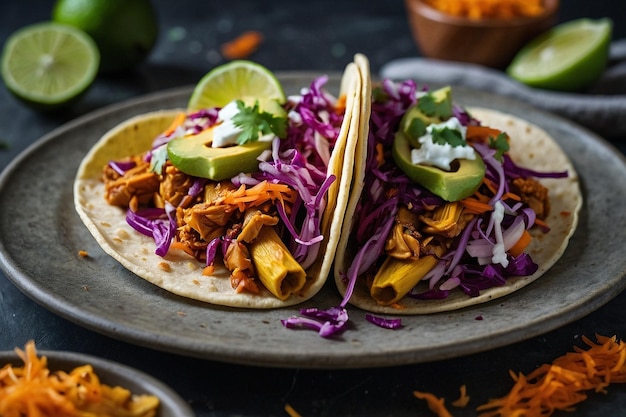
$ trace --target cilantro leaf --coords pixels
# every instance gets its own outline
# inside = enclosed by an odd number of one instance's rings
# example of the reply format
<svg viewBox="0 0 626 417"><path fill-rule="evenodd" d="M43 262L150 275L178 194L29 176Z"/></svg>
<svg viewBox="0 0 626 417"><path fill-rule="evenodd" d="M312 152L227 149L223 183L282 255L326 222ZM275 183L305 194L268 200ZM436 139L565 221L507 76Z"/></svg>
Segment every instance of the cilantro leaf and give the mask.
<svg viewBox="0 0 626 417"><path fill-rule="evenodd" d="M447 127L440 129L433 129L432 133L433 143L437 144L442 145L448 144L454 147L460 146L464 146L466 143L462 136L461 132L455 129L451 129Z"/></svg>
<svg viewBox="0 0 626 417"><path fill-rule="evenodd" d="M420 111L427 116L431 117L436 115L437 109L437 105L433 96L429 92L419 98L417 106Z"/></svg>
<svg viewBox="0 0 626 417"><path fill-rule="evenodd" d="M268 112L260 111L258 101L251 107L247 107L242 100L237 100L237 105L239 112L232 118L233 124L244 131L237 137L237 144L241 145L250 142L258 141L259 133L266 134L273 134L281 138L286 137L287 131L287 117L278 117Z"/></svg>
<svg viewBox="0 0 626 417"><path fill-rule="evenodd" d="M159 147L153 150L150 161L150 171L159 174L163 173L163 169L168 157L167 146L168 145L164 144Z"/></svg>
<svg viewBox="0 0 626 417"><path fill-rule="evenodd" d="M489 144L490 148L497 150L493 158L501 162L504 153L508 152L509 148L510 148L509 143L507 139L507 135L504 133L500 133L495 139L492 137L489 138Z"/></svg>

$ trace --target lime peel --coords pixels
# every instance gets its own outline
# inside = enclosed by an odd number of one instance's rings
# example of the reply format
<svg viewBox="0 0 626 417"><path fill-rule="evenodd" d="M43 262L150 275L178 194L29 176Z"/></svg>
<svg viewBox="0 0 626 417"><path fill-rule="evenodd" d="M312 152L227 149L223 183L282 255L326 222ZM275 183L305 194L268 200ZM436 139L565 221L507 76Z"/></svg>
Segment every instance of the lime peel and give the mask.
<svg viewBox="0 0 626 417"><path fill-rule="evenodd" d="M272 107L270 103L274 101L282 104L287 100L282 86L273 73L268 69L260 64L245 60L236 60L215 68L204 75L195 87L187 106L190 111L199 110L205 108L222 107L234 100L240 99L248 103L252 97L258 101L262 110L272 112L270 108L263 107Z"/></svg>
<svg viewBox="0 0 626 417"><path fill-rule="evenodd" d="M516 55L506 71L511 77L529 86L554 90L571 91L577 91L583 89L601 76L607 64L613 23L609 18L605 18L594 20L583 18L563 23L542 34L523 47Z"/></svg>

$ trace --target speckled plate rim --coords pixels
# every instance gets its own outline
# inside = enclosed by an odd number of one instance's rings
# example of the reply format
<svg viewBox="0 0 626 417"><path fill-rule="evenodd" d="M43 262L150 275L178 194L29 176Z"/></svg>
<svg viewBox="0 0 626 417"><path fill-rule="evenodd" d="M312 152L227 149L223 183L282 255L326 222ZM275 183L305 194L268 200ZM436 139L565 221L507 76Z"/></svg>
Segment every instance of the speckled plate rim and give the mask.
<svg viewBox="0 0 626 417"><path fill-rule="evenodd" d="M113 361L78 352L41 350L36 355L47 357L48 367L52 372L61 370L68 372L77 367L88 364L92 366L95 373L99 378L101 383L111 386L118 386L128 389L133 394L147 394L157 396L160 402L156 417L191 417L195 415L188 403L171 388L163 382L141 371L126 365ZM15 366L23 366L23 362L14 351L0 351L0 368L8 364Z"/></svg>
<svg viewBox="0 0 626 417"><path fill-rule="evenodd" d="M487 350L521 341L557 328L584 316L608 302L625 288L626 259L616 243L626 240L626 229L610 225L626 223L625 213L613 208L626 206L626 162L624 157L607 142L576 124L513 100L463 88L455 88L454 95L460 103L497 109L522 117L544 128L562 145L580 175L585 203L580 214L579 226L562 258L538 281L507 297L454 312L403 318L404 327L396 332L378 328L366 322L363 311L350 309L351 328L336 340L322 339L313 332L284 329L279 320L298 313L295 307L262 312L216 307L172 295L131 274L101 251L72 208L72 180L79 162L99 136L115 124L139 113L184 105L192 89L182 88L157 93L105 108L77 119L46 135L21 154L0 176L0 261L7 276L20 290L47 309L84 327L123 341L183 355L227 362L263 366L317 368L360 368L398 365L447 359ZM340 302L337 290L327 284L317 296L300 307L330 307ZM289 92L311 81L315 73L278 74ZM22 209L14 203L22 197L25 208L40 205L42 195L46 196L47 211ZM85 249L90 255L83 259L76 254Z"/></svg>

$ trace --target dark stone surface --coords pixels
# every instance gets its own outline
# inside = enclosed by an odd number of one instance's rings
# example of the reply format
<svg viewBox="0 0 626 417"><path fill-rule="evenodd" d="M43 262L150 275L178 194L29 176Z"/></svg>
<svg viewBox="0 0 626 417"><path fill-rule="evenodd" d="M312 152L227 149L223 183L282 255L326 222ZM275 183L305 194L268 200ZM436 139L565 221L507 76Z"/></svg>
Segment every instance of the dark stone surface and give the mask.
<svg viewBox="0 0 626 417"><path fill-rule="evenodd" d="M626 294L621 294L588 316L541 336L491 351L439 362L378 369L332 370L279 369L234 365L184 357L123 343L78 326L42 308L14 287L4 276L0 276L0 350L9 350L33 338L40 349L79 351L118 361L145 371L167 383L192 405L198 416L284 416L284 404L290 404L304 416L400 416L429 415L424 402L413 398L412 390L430 391L447 398L447 404L457 398L459 385L467 383L472 407L452 410L455 416L475 416L473 408L490 398L504 395L511 385L508 369L525 373L571 350L574 344L581 345L581 337L596 334L626 336ZM92 110L136 96L169 88L193 84L208 70L221 62L219 46L247 29L260 30L266 40L251 58L275 70L341 71L355 52L363 52L370 58L373 75L389 60L418 55L405 20L403 3L398 0L382 2L336 1L299 2L293 1L232 1L228 2L180 0L155 0L161 27L159 41L148 62L130 74L98 79L81 104L70 111L52 115L39 114L20 105L4 88L0 88L0 142L7 146L0 151L0 169L4 167L29 145L58 126ZM53 1L33 0L26 2L4 2L0 8L0 42L22 25L48 19ZM572 0L563 2L561 19L609 16L616 22L615 38L626 36L624 10L620 2ZM626 392L622 385L609 386L607 394L590 394L589 400L577 407L576 416L616 415L626 407ZM612 140L615 146L624 152L624 138ZM33 251L33 262L37 262L37 251ZM41 209L46 209L44 195ZM399 332L390 337L402 337Z"/></svg>

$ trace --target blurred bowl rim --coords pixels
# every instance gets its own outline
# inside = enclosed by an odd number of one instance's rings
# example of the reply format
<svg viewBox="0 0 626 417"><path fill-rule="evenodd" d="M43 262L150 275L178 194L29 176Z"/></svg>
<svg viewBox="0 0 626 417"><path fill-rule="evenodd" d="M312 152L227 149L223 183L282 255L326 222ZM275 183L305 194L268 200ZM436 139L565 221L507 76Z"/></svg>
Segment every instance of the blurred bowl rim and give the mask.
<svg viewBox="0 0 626 417"><path fill-rule="evenodd" d="M553 17L558 12L559 6L559 0L544 0L544 9L542 13L534 16L526 16L503 19L495 18L488 18L474 19L448 14L428 4L423 0L405 0L407 4L414 8L417 13L430 20L458 26L477 27L482 27L489 26L493 27L516 26L523 26Z"/></svg>

